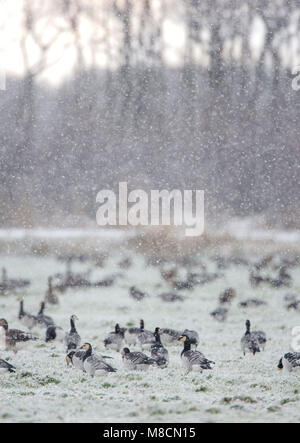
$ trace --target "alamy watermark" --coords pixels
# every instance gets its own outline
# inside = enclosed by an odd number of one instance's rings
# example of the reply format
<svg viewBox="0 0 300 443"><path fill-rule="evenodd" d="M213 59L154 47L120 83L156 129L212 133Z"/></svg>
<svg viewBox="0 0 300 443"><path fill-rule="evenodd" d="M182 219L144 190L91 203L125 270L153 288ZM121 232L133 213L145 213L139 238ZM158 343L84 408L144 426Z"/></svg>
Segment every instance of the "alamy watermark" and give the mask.
<svg viewBox="0 0 300 443"><path fill-rule="evenodd" d="M181 191L176 189L171 191L165 190L152 190L148 193L143 190L133 190L128 193L128 187L127 182L119 182L118 197L115 192L111 190L101 190L97 195L96 200L100 205L97 211L96 218L98 226L104 226L108 225L115 226L125 226L129 225L134 226L185 226L185 235L190 237L203 235L204 229L204 191L200 190L187 190Z"/></svg>

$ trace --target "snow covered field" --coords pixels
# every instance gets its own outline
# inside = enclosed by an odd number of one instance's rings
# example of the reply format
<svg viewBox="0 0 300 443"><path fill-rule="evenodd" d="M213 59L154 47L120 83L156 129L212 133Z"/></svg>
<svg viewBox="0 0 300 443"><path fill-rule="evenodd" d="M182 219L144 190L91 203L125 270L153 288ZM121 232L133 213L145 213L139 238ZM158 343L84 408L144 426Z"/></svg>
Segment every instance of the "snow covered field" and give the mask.
<svg viewBox="0 0 300 443"><path fill-rule="evenodd" d="M68 330L70 315L75 314L80 318L77 327L83 342L89 341L96 350L114 356L113 365L119 372L93 378L66 366L64 346L56 343L45 344L43 330L34 330L41 340L33 345L29 344L15 356L12 352L1 352L0 357L8 360L17 367L17 374L0 374L0 422L79 422L221 422L225 421L262 422L295 422L300 420L300 375L281 372L277 368L279 358L290 349L291 328L300 324L300 315L294 312L287 312L283 305L283 297L288 291L284 289L277 290L265 287L254 290L250 287L247 267L234 265L224 272L224 277L204 286L199 286L192 290L179 292L185 297L185 302L165 303L156 296L169 287L163 282L157 269L146 265L143 257L137 255L133 257L134 264L130 269L121 271L124 275L110 288L70 290L60 296L60 307L48 307L46 314L51 315L58 325ZM200 335L199 349L209 358L217 362L213 371L185 374L180 361L181 343L169 346L170 360L168 369L150 368L148 372L130 372L123 368L120 354L104 351L103 340L107 332L113 330L115 323L119 322L121 326L137 325L140 318L145 319L145 328L153 330L156 326L180 329L188 328L197 330ZM0 263L7 268L9 276L29 278L33 282L25 295L25 310L36 314L44 294L48 275L64 271L64 264L51 257L17 256L0 256ZM253 327L265 330L269 339L265 353L243 357L240 348L240 341L247 317L252 321ZM217 307L218 294L228 286L236 288L238 295L231 308L227 322L223 324L217 323L208 314ZM17 319L18 307L17 295L0 296L0 316L7 319L11 327L24 329ZM104 268L92 271L91 278L96 280L120 270L117 265L121 257L115 252L108 260ZM254 296L269 303L266 307L243 310L237 305L241 301ZM152 295L148 300L137 302L129 297L128 289L132 284ZM294 283L293 292L300 293L300 270L293 270ZM74 270L90 268L89 263L74 265ZM211 271L215 270L215 264L207 259Z"/></svg>

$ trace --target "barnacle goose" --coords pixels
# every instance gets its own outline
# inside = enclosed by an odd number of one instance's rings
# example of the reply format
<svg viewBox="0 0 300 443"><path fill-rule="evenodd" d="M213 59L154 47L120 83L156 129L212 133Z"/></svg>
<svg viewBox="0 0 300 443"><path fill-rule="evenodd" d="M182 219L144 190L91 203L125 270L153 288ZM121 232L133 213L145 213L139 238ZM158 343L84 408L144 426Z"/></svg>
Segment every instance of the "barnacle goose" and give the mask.
<svg viewBox="0 0 300 443"><path fill-rule="evenodd" d="M249 320L246 321L246 331L244 335L241 340L241 345L244 356L247 353L251 353L254 355L259 352L260 352L261 349L264 350L266 342L266 334L262 331L255 331L251 332L250 330L251 326L251 325Z"/></svg>
<svg viewBox="0 0 300 443"><path fill-rule="evenodd" d="M65 339L65 343L67 347L67 351L78 349L81 343L81 338L76 329L75 324L75 320L78 321L78 317L76 315L72 315L70 318L70 323L71 327L70 332L66 334Z"/></svg>
<svg viewBox="0 0 300 443"><path fill-rule="evenodd" d="M115 372L116 372L116 369L115 369L111 366L105 362L105 357L104 357L100 355L93 354L93 350L91 344L87 343L85 343L82 347L81 349L85 350L85 353L83 357L82 356L84 370L90 375L93 377L96 373Z"/></svg>
<svg viewBox="0 0 300 443"><path fill-rule="evenodd" d="M84 366L84 358L86 355L86 350L82 346L79 350L75 351L71 351L71 352L67 354L66 359L67 365L68 365L72 364L74 367L83 371L86 372ZM97 357L104 360L113 358L109 356L105 356L97 354Z"/></svg>
<svg viewBox="0 0 300 443"><path fill-rule="evenodd" d="M128 348L124 348L121 352L124 365L127 369L134 370L143 370L148 369L149 366L157 364L156 363L156 361L152 358L148 357L148 356L141 352L131 352Z"/></svg>
<svg viewBox="0 0 300 443"><path fill-rule="evenodd" d="M296 371L300 370L300 353L286 353L280 360L278 365L278 369L284 369L288 371L289 372Z"/></svg>
<svg viewBox="0 0 300 443"><path fill-rule="evenodd" d="M0 341L4 341L5 345L4 347L11 350L15 351L22 346L22 344L29 341L34 341L38 339L31 334L20 330L14 329L9 329L7 321L4 319L0 319Z"/></svg>
<svg viewBox="0 0 300 443"><path fill-rule="evenodd" d="M192 371L195 365L201 372L204 370L212 370L212 365L216 363L210 360L209 360L200 352L195 350L191 350L191 339L187 335L183 335L178 339L184 343L184 348L181 354L181 358L183 365L187 370L188 372Z"/></svg>
<svg viewBox="0 0 300 443"><path fill-rule="evenodd" d="M156 362L159 367L167 367L169 362L169 359L168 350L162 345L160 335L160 328L156 327L154 335L155 339L155 343L151 346L151 356Z"/></svg>
<svg viewBox="0 0 300 443"><path fill-rule="evenodd" d="M115 326L115 330L109 333L107 337L106 337L104 341L104 345L106 349L112 349L118 352L119 352L123 344L124 338L124 334L126 330L125 328L120 328L118 322Z"/></svg>

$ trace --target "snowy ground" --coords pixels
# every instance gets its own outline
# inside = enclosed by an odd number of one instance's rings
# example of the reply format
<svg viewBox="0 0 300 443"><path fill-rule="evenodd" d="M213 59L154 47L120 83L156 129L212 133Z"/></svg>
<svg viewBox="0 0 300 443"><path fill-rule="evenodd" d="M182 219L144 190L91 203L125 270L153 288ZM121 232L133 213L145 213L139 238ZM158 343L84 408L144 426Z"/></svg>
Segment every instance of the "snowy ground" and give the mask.
<svg viewBox="0 0 300 443"><path fill-rule="evenodd" d="M43 342L44 334L41 330L34 331L42 340L38 343L30 345L16 355L10 352L1 352L0 357L7 359L17 367L17 374L0 374L0 422L76 422L80 421L111 422L219 422L227 421L260 422L300 421L300 375L282 373L277 368L279 358L290 349L290 333L293 326L300 325L300 313L287 312L283 307L283 297L287 290L273 290L269 288L251 289L248 282L248 272L246 268L233 266L225 272L224 278L190 291L181 291L186 301L172 304L165 303L156 296L168 286L156 287L161 281L158 269L145 266L144 259L136 255L133 267L126 271L113 287L73 291L69 291L60 297L61 302L59 308L49 308L47 313L55 319L56 323L68 330L70 314L75 314L79 317L78 330L83 340L91 343L97 351L104 352L103 339L117 321L123 326L137 323L143 317L147 329L153 329L157 326L196 329L200 335L199 349L216 363L215 369L202 374L196 373L185 374L180 361L181 344L169 346L170 362L168 369L151 368L148 372L129 372L122 367L121 355L111 352L114 367L118 369L117 373L93 378L66 366L64 348L58 344L47 344ZM10 275L32 279L32 285L25 295L25 310L36 314L40 301L45 294L47 276L64 270L64 265L54 259L29 256L2 256L0 260L1 266L6 266ZM244 331L244 322L249 317L254 327L265 330L269 339L265 353L243 357L240 350L240 339ZM233 304L226 324L218 324L208 314L216 307L218 294L229 285L238 290L238 299ZM1 296L0 301L0 317L6 317L11 327L21 327L17 317L18 305L17 296ZM119 270L116 265L121 256L115 255L109 259L104 269L94 270L91 277L95 280ZM268 307L249 309L245 311L238 307L238 302L254 295L268 302ZM149 300L138 303L129 297L128 288L133 284L152 295ZM293 291L300 293L300 273L295 270L292 274L295 282ZM77 269L89 268L88 264L73 267Z"/></svg>

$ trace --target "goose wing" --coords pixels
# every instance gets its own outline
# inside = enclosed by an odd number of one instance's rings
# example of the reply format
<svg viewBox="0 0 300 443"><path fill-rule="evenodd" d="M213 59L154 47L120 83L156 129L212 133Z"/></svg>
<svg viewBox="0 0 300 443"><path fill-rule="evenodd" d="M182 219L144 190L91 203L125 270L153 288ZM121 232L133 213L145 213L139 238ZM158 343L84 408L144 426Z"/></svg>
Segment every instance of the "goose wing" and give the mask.
<svg viewBox="0 0 300 443"><path fill-rule="evenodd" d="M166 336L170 339L175 341L176 340L177 340L182 336L183 332L168 328L161 328L161 336Z"/></svg>
<svg viewBox="0 0 300 443"><path fill-rule="evenodd" d="M116 369L115 369L104 361L102 357L97 355L93 355L89 357L88 357L85 362L85 365L88 365L92 367L94 371L98 371L99 370L109 372L116 372Z"/></svg>
<svg viewBox="0 0 300 443"><path fill-rule="evenodd" d="M38 339L31 334L20 330L15 329L11 329L7 331L7 339L12 341L15 342L24 342L32 340L36 340Z"/></svg>
<svg viewBox="0 0 300 443"><path fill-rule="evenodd" d="M120 333L112 332L111 333L110 332L106 338L105 337L104 344L106 345L114 343L117 343L115 344L122 342L124 337L124 334Z"/></svg>
<svg viewBox="0 0 300 443"><path fill-rule="evenodd" d="M198 365L203 369L212 369L210 364L214 364L216 363L212 361L207 359L201 352L189 350L189 351L184 352L182 355L189 361L191 365Z"/></svg>
<svg viewBox="0 0 300 443"><path fill-rule="evenodd" d="M290 364L294 367L300 367L300 353L288 353L284 355L284 358L289 361Z"/></svg>
<svg viewBox="0 0 300 443"><path fill-rule="evenodd" d="M81 360L83 360L83 359L85 355L86 351L82 350L80 350L75 353L73 358L76 357Z"/></svg>
<svg viewBox="0 0 300 443"><path fill-rule="evenodd" d="M141 344L155 343L155 338L153 332L149 331L142 331L144 332L140 332L139 336L138 334L138 339Z"/></svg>
<svg viewBox="0 0 300 443"><path fill-rule="evenodd" d="M6 361L2 359L0 359L0 369L5 369L10 372L15 372L15 367Z"/></svg>
<svg viewBox="0 0 300 443"><path fill-rule="evenodd" d="M149 365L153 363L154 361L146 355L141 352L134 352L127 355L127 359L129 359L134 365L149 364Z"/></svg>

